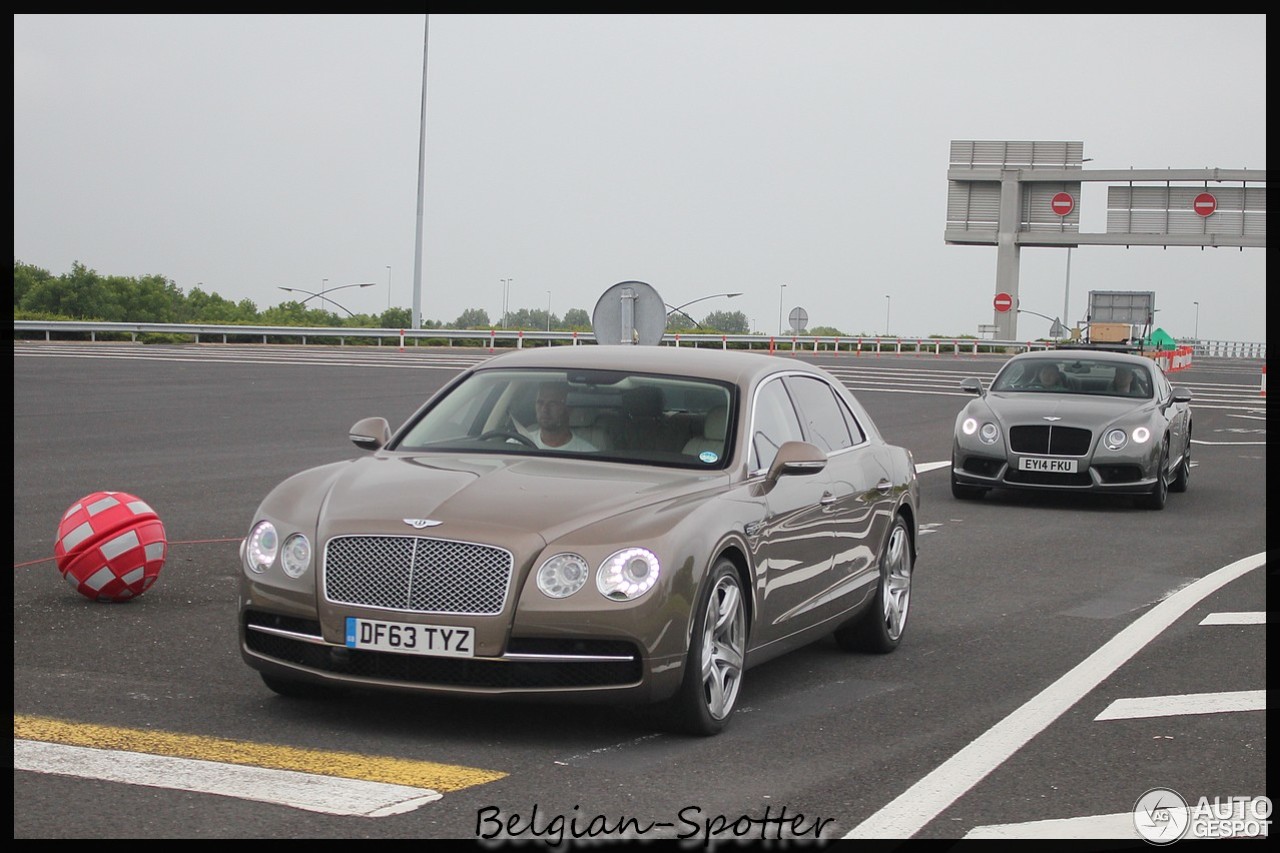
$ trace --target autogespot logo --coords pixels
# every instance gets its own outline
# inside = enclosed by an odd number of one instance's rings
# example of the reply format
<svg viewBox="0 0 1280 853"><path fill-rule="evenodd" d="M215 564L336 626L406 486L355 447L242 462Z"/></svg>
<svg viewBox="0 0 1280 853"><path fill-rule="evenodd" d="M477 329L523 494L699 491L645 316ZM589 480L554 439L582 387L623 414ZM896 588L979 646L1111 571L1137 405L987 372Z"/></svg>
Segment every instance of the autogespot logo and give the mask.
<svg viewBox="0 0 1280 853"><path fill-rule="evenodd" d="M1135 804L1133 814L1134 827L1144 839L1153 844L1166 845L1185 837L1193 839L1228 838L1259 838L1268 836L1272 811L1271 800L1265 796L1216 796L1211 800L1203 796L1192 806L1178 792L1165 788L1155 788L1144 793Z"/></svg>
<svg viewBox="0 0 1280 853"><path fill-rule="evenodd" d="M1155 788L1149 790L1138 799L1134 807L1133 816L1135 828L1144 839L1156 845L1167 845L1180 839L1186 834L1189 824L1189 813L1185 799L1175 791L1163 788Z"/></svg>

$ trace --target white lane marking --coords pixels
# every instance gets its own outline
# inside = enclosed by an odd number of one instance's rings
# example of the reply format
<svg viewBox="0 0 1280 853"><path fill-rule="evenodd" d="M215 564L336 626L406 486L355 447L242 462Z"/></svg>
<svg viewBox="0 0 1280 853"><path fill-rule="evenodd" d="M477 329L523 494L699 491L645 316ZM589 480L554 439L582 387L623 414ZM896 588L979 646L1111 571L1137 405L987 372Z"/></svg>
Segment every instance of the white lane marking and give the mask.
<svg viewBox="0 0 1280 853"><path fill-rule="evenodd" d="M1115 840L1132 836L1135 832L1134 817L1132 812L1085 816L1075 818L1042 820L1021 823L988 825L975 827L963 836L964 839L1106 839Z"/></svg>
<svg viewBox="0 0 1280 853"><path fill-rule="evenodd" d="M949 468L951 463L948 461L941 461L939 462L923 463L916 465L917 474L921 474L930 471L942 468Z"/></svg>
<svg viewBox="0 0 1280 853"><path fill-rule="evenodd" d="M443 796L434 790L306 773L215 762L14 739L14 769L218 795L270 803L315 812L344 816L382 817L412 811Z"/></svg>
<svg viewBox="0 0 1280 853"><path fill-rule="evenodd" d="M1265 611L1210 613L1198 624L1203 625L1234 625L1265 624L1267 620L1267 615Z"/></svg>
<svg viewBox="0 0 1280 853"><path fill-rule="evenodd" d="M1196 445L1211 446L1265 446L1267 441L1206 441L1198 439L1192 439L1191 443Z"/></svg>
<svg viewBox="0 0 1280 853"><path fill-rule="evenodd" d="M1265 690L1223 692L1126 698L1115 700L1093 719L1100 720L1131 719L1258 710L1266 710Z"/></svg>
<svg viewBox="0 0 1280 853"><path fill-rule="evenodd" d="M848 838L909 838L1026 744L1206 596L1251 570L1267 564L1265 551L1229 564L1175 592L1125 628L1066 674L933 770L844 836Z"/></svg>

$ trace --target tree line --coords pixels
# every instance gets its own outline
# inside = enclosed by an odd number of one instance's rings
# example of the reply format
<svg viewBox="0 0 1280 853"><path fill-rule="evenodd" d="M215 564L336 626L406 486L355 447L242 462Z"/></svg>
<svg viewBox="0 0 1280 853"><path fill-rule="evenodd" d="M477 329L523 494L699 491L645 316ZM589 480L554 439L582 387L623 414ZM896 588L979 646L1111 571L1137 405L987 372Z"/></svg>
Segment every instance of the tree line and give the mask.
<svg viewBox="0 0 1280 853"><path fill-rule="evenodd" d="M410 328L413 314L408 307L392 307L375 314L342 315L326 307L303 304L310 301L291 299L261 309L250 299L233 301L196 286L188 293L160 274L136 277L101 274L76 261L69 272L58 275L40 267L14 260L14 320L63 320L101 322L375 328ZM421 328L541 330L590 332L592 318L587 310L573 307L561 317L542 309L521 308L493 318L483 308L468 308L451 322L422 318ZM750 334L749 321L743 312L710 311L701 321L675 310L667 318L668 332ZM841 335L838 330L818 328L808 334Z"/></svg>

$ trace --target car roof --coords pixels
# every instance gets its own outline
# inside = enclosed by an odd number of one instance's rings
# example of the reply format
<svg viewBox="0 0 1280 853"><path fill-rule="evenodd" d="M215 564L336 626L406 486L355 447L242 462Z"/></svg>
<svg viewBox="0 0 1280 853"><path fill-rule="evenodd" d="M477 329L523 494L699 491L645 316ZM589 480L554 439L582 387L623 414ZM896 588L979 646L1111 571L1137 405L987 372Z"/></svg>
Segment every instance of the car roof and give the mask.
<svg viewBox="0 0 1280 853"><path fill-rule="evenodd" d="M1145 356L1113 351L1084 349L1059 349L1021 353L1014 356L1008 361L1045 361L1060 362L1075 359L1106 363L1152 366L1156 362Z"/></svg>
<svg viewBox="0 0 1280 853"><path fill-rule="evenodd" d="M751 386L763 376L782 371L803 372L830 377L826 372L817 367L801 361L760 352L669 346L578 345L541 347L517 350L499 355L478 365L477 369L518 368L592 368L606 370L624 370L628 372L696 376Z"/></svg>

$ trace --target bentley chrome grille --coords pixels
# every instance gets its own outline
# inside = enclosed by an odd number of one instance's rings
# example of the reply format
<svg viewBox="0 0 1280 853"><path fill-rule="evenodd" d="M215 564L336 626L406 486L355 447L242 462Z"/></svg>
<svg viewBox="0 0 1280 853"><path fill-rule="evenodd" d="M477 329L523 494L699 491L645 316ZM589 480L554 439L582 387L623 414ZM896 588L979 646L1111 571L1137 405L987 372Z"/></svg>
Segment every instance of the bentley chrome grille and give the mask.
<svg viewBox="0 0 1280 853"><path fill-rule="evenodd" d="M1010 429L1010 447L1015 452L1025 454L1040 454L1074 456L1083 456L1088 454L1092 437L1091 431L1084 429L1046 425L1035 425L1031 426L1015 426Z"/></svg>
<svg viewBox="0 0 1280 853"><path fill-rule="evenodd" d="M496 547L441 539L407 536L344 536L328 540L325 551L324 585L326 598L333 602L417 612L480 615L490 615L500 612L505 602L513 568L513 556L509 551Z"/></svg>

